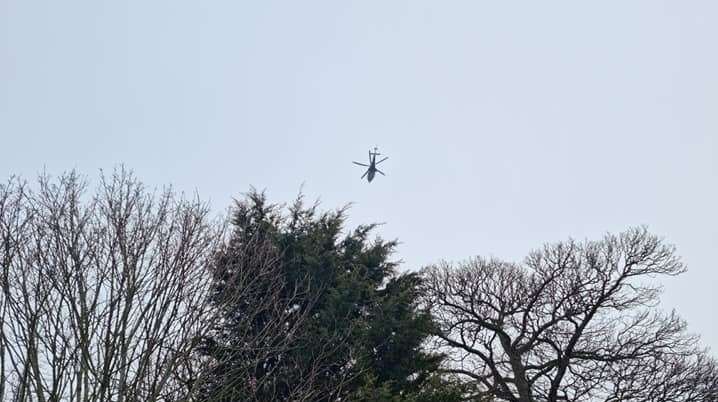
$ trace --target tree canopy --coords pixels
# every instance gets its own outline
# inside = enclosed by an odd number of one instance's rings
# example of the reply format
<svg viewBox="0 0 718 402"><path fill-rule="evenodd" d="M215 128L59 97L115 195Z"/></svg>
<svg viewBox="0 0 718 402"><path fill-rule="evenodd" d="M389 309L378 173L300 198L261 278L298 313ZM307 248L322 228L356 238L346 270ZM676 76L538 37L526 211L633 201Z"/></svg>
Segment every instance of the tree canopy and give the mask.
<svg viewBox="0 0 718 402"><path fill-rule="evenodd" d="M375 225L365 225L344 233L346 208L320 213L317 204L307 205L300 196L290 207L269 203L263 193L253 191L235 205L232 215L231 233L212 266L217 300L235 293L230 278L235 275L261 276L263 265L256 262L270 260L274 271L258 286L277 290L274 302L281 307L257 314L248 314L256 300L239 300L227 310L224 321L206 341L204 352L216 362L205 384L204 395L205 400L298 400L302 398L321 401L356 399L361 400L408 400L413 397L429 398L436 390L430 387L442 356L425 351L422 346L433 325L429 315L417 309L419 276L415 273L398 274L391 258L397 243L370 237ZM278 331L261 345L248 345L238 333Z"/></svg>
<svg viewBox="0 0 718 402"><path fill-rule="evenodd" d="M597 400L606 401L718 401L718 374L715 361L696 345L696 337L686 333L684 321L674 312L664 313L656 309L660 288L656 278L681 274L685 269L674 249L643 228L634 228L618 235L608 235L600 241L577 242L572 240L548 245L530 254L522 265L493 259L476 258L456 266L446 263L424 269L426 293L425 305L439 323L437 334L439 348L453 356L446 369L464 377L473 387L475 394L516 402Z"/></svg>
<svg viewBox="0 0 718 402"><path fill-rule="evenodd" d="M264 193L253 190L235 203L227 219L212 220L209 207L196 199L190 201L171 191L149 192L130 172L121 169L102 179L94 192L75 171L53 180L41 175L35 188L18 178L0 186L0 398L21 402L100 401L228 402L232 401L393 402L511 401L516 402L600 401L611 402L718 402L718 364L676 312L657 309L662 280L686 271L673 246L641 227L592 241L566 241L546 245L530 253L520 264L479 256L460 263L439 263L419 271L399 272L399 262L392 258L398 243L375 236L377 225L362 225L350 231L346 226L347 208L325 211L299 197L289 205L270 203Z"/></svg>

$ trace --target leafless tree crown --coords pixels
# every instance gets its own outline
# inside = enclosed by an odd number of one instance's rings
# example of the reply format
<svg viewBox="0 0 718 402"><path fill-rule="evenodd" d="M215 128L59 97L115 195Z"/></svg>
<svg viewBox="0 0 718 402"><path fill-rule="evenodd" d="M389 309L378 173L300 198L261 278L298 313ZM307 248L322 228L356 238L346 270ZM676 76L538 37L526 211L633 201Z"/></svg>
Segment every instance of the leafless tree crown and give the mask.
<svg viewBox="0 0 718 402"><path fill-rule="evenodd" d="M209 281L204 270L222 233L222 225L208 218L209 208L199 201L181 199L170 190L157 194L149 192L129 172L118 170L108 177L103 176L96 192L90 194L84 180L73 172L53 180L42 176L35 187L15 178L0 187L0 321L0 400L49 402L54 401L141 401L166 400L183 391L180 371L214 313L208 302Z"/></svg>
<svg viewBox="0 0 718 402"><path fill-rule="evenodd" d="M684 322L673 312L666 314L655 311L660 289L657 278L681 274L685 268L671 247L642 228L636 228L618 235L607 235L603 240L583 242L570 241L546 246L530 254L522 265L491 259L476 258L456 266L446 263L424 269L425 305L438 321L436 346L451 355L446 371L460 374L474 383L477 396L489 396L506 401L718 401L716 362L695 347L696 338L686 334Z"/></svg>

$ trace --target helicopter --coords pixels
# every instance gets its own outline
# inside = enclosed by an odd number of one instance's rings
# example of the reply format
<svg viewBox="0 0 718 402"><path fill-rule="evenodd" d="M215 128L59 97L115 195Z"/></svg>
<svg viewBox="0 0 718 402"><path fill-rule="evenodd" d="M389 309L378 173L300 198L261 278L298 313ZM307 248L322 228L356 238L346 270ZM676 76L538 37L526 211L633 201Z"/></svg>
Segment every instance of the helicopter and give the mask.
<svg viewBox="0 0 718 402"><path fill-rule="evenodd" d="M366 175L368 182L372 181L374 177L376 172L380 173L381 175L386 176L383 172L377 168L378 164L388 159L388 157L385 157L377 162L376 160L376 156L381 155L378 151L378 147L374 147L374 153L369 149L369 165L353 161L354 164L368 168L365 173L361 177L362 180Z"/></svg>

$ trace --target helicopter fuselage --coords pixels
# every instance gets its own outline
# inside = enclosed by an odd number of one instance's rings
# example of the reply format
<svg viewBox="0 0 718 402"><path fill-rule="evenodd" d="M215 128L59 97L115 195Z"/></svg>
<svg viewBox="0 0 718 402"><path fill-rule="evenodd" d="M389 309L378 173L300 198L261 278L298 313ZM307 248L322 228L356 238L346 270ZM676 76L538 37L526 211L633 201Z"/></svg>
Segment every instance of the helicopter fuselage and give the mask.
<svg viewBox="0 0 718 402"><path fill-rule="evenodd" d="M368 183L372 181L376 173L376 155L377 155L376 151L373 153L370 152L370 165L367 172L367 177Z"/></svg>
<svg viewBox="0 0 718 402"><path fill-rule="evenodd" d="M375 156L380 155L375 148L374 152L369 151L369 165L357 162L353 162L353 163L367 168L366 172L361 176L362 180L366 176L368 182L371 182L374 178L377 172L383 175L385 174L377 168L377 165L387 159L388 159L388 156L377 162Z"/></svg>

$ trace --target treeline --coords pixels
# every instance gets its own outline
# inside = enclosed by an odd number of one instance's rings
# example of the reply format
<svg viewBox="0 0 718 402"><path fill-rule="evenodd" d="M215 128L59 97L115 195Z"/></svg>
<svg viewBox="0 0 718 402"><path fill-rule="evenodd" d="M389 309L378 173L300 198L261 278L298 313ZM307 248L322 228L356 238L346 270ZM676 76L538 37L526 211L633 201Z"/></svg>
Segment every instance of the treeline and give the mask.
<svg viewBox="0 0 718 402"><path fill-rule="evenodd" d="M236 202L227 218L214 218L208 206L199 199L188 199L169 190L157 192L146 189L132 174L120 169L91 187L75 172L29 184L16 177L0 187L0 401L77 402L383 401L438 402L469 401L718 401L718 365L676 313L656 310L662 278L681 274L685 269L673 247L640 227L588 242L569 241L548 245L530 253L521 264L477 257L457 264L444 263L401 274L393 254L398 243L377 238L372 224L348 230L345 225L347 208L326 211L300 197L288 205L272 203L255 190Z"/></svg>

